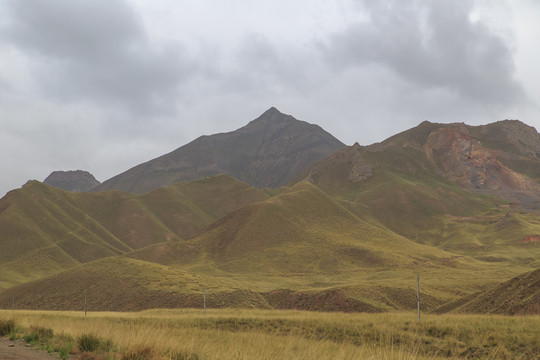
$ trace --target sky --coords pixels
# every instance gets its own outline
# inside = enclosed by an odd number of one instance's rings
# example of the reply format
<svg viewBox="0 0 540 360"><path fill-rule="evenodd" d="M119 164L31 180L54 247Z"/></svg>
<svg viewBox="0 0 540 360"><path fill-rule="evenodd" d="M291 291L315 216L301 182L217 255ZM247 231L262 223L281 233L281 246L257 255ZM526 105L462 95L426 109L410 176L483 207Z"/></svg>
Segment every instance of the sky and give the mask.
<svg viewBox="0 0 540 360"><path fill-rule="evenodd" d="M450 0L258 0L0 0L0 196L32 179L43 181L53 170L88 170L101 182L139 164L176 149L198 137L238 129L273 106L298 119L317 124L347 144L369 145L426 121L443 123L462 122L475 126L505 119L518 119L540 130L540 46L540 1Z"/></svg>

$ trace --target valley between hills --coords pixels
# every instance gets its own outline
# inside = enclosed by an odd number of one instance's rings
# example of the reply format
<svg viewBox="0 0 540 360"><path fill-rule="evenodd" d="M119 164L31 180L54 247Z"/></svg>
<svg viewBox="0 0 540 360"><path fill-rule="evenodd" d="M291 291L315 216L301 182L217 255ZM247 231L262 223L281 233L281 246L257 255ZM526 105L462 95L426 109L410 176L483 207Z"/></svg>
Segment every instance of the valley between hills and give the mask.
<svg viewBox="0 0 540 360"><path fill-rule="evenodd" d="M420 275L422 311L436 313L540 314L540 136L534 128L512 119L481 126L424 122L377 144L346 146L319 127L293 118L272 108L244 127L233 132L202 137L168 154L130 169L116 176L82 192L69 191L34 180L0 198L0 308L11 309L14 298L16 309L81 310L86 292L89 310L132 311L158 308L200 308L204 291L208 308L288 309L350 312L380 312L416 309L416 275Z"/></svg>

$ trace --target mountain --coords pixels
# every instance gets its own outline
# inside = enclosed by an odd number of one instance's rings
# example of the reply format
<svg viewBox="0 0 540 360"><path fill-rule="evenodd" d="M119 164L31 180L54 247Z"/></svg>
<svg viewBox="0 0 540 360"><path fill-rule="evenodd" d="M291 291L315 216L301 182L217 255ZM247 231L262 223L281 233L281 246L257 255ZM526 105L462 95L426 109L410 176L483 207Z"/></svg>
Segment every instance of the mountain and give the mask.
<svg viewBox="0 0 540 360"><path fill-rule="evenodd" d="M508 120L482 126L424 123L374 145L343 147L314 164L286 185L278 188L259 190L226 174L162 187L140 194L115 191L72 193L34 181L0 199L0 306L9 307L14 296L18 307L52 309L80 308L82 291L87 290L94 310L136 310L151 307L199 307L203 287L213 307L246 307L340 311L414 310L416 306L416 276L420 274L422 307L426 311L492 309L486 301L496 296L509 299L493 305L493 311L530 314L538 310L534 269L540 269L540 225L537 208L540 138L536 130L518 121ZM236 132L203 138L206 146L224 155L256 138L265 153L273 142L243 133L272 135L277 122L294 127L300 123L273 109ZM283 134L277 132L275 145L285 149L298 149L295 137L289 147L283 145ZM254 166L253 157L237 157ZM201 148L189 156L209 154ZM244 139L233 146L231 138ZM144 180L146 172L137 174Z"/></svg>
<svg viewBox="0 0 540 360"><path fill-rule="evenodd" d="M355 145L341 150L316 164L301 175L296 181L308 180L336 198L346 207L358 215L371 217L400 234L417 241L444 244L449 235L445 229L455 225L456 217L478 216L499 208L498 220L503 221L505 213L516 208L531 210L538 209L540 204L540 187L538 183L540 171L540 136L535 129L517 121L504 121L477 127L460 124L436 124L425 121L416 127L394 136L382 142L368 146ZM517 218L523 215L515 214Z"/></svg>
<svg viewBox="0 0 540 360"><path fill-rule="evenodd" d="M314 163L342 148L345 145L318 126L297 120L291 116L283 114L274 108L270 108L258 118L236 131L201 137L167 154L137 166L104 182L91 191L120 190L133 193L143 193L159 187L220 174L226 174L257 188L275 188L286 184Z"/></svg>
<svg viewBox="0 0 540 360"><path fill-rule="evenodd" d="M42 182L48 185L72 192L84 192L88 191L101 183L95 179L93 175L86 171L78 170L73 171L54 171Z"/></svg>
<svg viewBox="0 0 540 360"><path fill-rule="evenodd" d="M422 123L418 127L397 135L383 142L382 147L394 145L422 149L426 157L433 166L436 173L470 191L496 196L519 204L526 209L540 209L540 184L540 136L536 129L516 120L505 120L481 126L469 126L462 123L448 124L434 124L426 122Z"/></svg>

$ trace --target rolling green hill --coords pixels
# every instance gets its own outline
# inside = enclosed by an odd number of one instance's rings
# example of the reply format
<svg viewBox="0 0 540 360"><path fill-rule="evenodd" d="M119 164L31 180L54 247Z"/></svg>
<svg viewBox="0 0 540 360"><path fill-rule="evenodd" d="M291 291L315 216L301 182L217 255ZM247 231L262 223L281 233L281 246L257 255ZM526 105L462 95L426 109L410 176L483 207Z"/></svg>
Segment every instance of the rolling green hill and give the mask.
<svg viewBox="0 0 540 360"><path fill-rule="evenodd" d="M217 219L230 211L267 198L263 193L227 176L218 177L180 184L138 196L120 192L92 193L72 193L48 186L36 181L30 182L21 189L10 192L0 202L0 288L53 274L63 269L102 258L123 254L129 251L160 242L188 239Z"/></svg>
<svg viewBox="0 0 540 360"><path fill-rule="evenodd" d="M29 307L69 309L81 305L81 294L87 289L93 295L92 306L95 310L133 310L148 307L199 307L203 285L211 299L209 306L219 307L230 306L290 309L357 311L376 311L413 309L416 304L415 280L417 272L421 274L423 306L425 310L433 310L446 303L458 300L462 295L474 293L488 285L494 285L499 279L512 276L529 269L526 265L482 261L411 241L379 224L363 220L311 183L303 182L281 190L279 195L238 208L216 221L191 240L158 243L114 257L83 264L60 274L10 288L0 294L0 304L7 304L14 295L20 307ZM470 273L475 273L474 279L469 279Z"/></svg>
<svg viewBox="0 0 540 360"><path fill-rule="evenodd" d="M513 315L536 315L540 314L540 269L535 271L527 272L484 291L463 298L455 302L442 307L439 311L444 312L451 311L465 313L500 314Z"/></svg>
<svg viewBox="0 0 540 360"><path fill-rule="evenodd" d="M444 125L425 122L417 127L391 138L380 144L364 147L357 145L345 148L315 165L297 180L305 179L316 185L357 216L374 224L379 224L411 240L451 252L457 256L465 256L503 266L515 266L519 269L531 269L540 267L538 242L526 242L522 240L540 233L538 213L524 210L521 203L513 203L506 199L483 195L484 191L475 192L460 186L441 174L441 165L432 162L426 154L426 148L434 133L444 129L452 130L454 125ZM509 124L530 131L528 127L519 122ZM482 130L475 127L465 127L473 132ZM499 139L498 144L505 143Z"/></svg>
<svg viewBox="0 0 540 360"><path fill-rule="evenodd" d="M447 215L466 216L480 215L489 212L500 212L499 207L506 203L500 199L490 198L467 191L437 174L434 167L428 160L421 149L389 143L366 148L357 145L343 149L317 164L301 177L314 184L333 197L350 211L363 218L370 218L397 233L421 243L437 242L436 236L440 234L443 217Z"/></svg>

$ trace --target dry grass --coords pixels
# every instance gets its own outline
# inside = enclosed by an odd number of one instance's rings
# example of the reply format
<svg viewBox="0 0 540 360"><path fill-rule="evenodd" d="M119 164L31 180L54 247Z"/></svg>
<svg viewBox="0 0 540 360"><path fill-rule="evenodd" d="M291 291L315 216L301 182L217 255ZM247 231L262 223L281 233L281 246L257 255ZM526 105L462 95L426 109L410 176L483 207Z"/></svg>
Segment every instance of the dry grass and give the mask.
<svg viewBox="0 0 540 360"><path fill-rule="evenodd" d="M48 327L61 336L79 337L83 334L95 333L115 346L109 355L130 359L140 358L151 359L424 359L455 359L459 358L478 359L531 359L540 356L538 317L469 316L459 315L426 315L419 324L412 313L354 314L259 310L209 310L206 320L200 310L152 310L136 313L92 313L85 319L82 313L68 312L16 311L15 318L19 328L28 328L32 326ZM0 312L0 319L10 317L11 312Z"/></svg>

